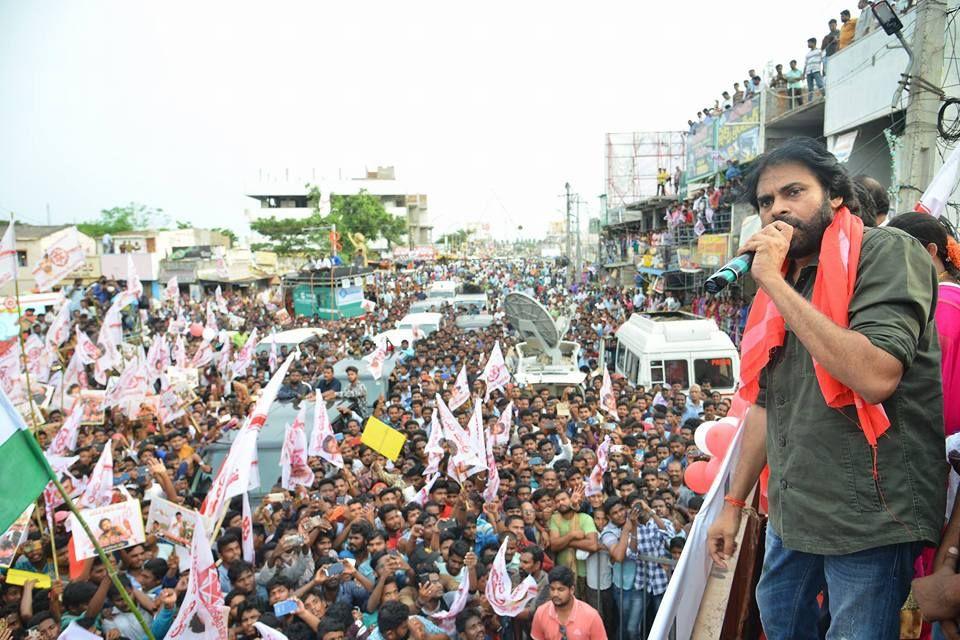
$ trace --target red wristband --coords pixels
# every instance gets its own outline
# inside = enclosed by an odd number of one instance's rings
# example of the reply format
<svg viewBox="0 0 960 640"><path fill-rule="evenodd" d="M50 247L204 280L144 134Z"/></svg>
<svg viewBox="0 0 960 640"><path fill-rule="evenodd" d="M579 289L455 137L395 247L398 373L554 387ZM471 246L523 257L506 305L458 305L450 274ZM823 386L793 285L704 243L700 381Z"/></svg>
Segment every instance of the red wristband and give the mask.
<svg viewBox="0 0 960 640"><path fill-rule="evenodd" d="M726 495L724 498L724 501L733 506L742 509L746 507L746 502L742 500L736 498L730 495Z"/></svg>

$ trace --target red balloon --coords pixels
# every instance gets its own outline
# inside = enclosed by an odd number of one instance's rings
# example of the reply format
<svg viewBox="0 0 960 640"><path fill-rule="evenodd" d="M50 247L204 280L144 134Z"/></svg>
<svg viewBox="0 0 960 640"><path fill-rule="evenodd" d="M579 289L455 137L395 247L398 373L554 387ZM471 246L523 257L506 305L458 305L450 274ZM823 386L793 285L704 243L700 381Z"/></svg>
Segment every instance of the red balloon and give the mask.
<svg viewBox="0 0 960 640"><path fill-rule="evenodd" d="M719 457L713 457L707 464L706 475L709 479L711 485L718 473L719 473L723 458Z"/></svg>
<svg viewBox="0 0 960 640"><path fill-rule="evenodd" d="M198 323L192 323L189 330L191 335L194 337L200 337L203 332L203 326Z"/></svg>
<svg viewBox="0 0 960 640"><path fill-rule="evenodd" d="M709 450L716 459L722 459L725 455L736 431L736 428L728 423L718 422L706 433L706 443Z"/></svg>
<svg viewBox="0 0 960 640"><path fill-rule="evenodd" d="M707 472L708 463L704 461L696 461L689 464L684 472L684 481L691 490L698 494L705 494L709 489L713 478L716 474L708 478L708 470Z"/></svg>

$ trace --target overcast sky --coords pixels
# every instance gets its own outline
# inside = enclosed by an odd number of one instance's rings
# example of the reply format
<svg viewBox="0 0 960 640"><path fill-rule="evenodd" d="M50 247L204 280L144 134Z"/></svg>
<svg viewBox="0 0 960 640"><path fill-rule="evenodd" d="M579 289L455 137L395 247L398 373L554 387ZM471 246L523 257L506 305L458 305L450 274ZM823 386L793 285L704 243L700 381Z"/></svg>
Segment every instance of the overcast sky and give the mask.
<svg viewBox="0 0 960 640"><path fill-rule="evenodd" d="M242 195L260 168L356 173L366 166L393 164L404 183L429 196L436 237L471 220L489 221L497 237L542 235L549 220L558 218L564 182L569 181L587 202L593 216L604 188L604 132L682 129L700 106L771 60L803 59L806 37L825 35L827 20L857 2L830 0L781 1L775 0L636 2L344 2L171 2L0 0L0 212L34 223L45 223L48 203L54 224L95 218L100 209L135 201L164 209L172 218L246 231L243 210L255 204Z"/></svg>

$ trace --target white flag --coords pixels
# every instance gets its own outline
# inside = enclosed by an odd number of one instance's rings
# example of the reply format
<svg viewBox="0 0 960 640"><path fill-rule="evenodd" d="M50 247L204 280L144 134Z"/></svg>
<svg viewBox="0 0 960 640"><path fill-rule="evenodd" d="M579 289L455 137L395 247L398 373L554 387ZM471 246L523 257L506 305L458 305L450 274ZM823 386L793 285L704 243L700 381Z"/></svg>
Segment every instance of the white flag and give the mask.
<svg viewBox="0 0 960 640"><path fill-rule="evenodd" d="M190 553L190 573L186 594L165 640L222 640L228 637L227 618L229 608L225 607L217 568L214 563L210 545L205 535L193 535ZM202 520L194 515L195 520L194 531L199 532L204 530Z"/></svg>
<svg viewBox="0 0 960 640"><path fill-rule="evenodd" d="M499 342L497 341L484 367L482 374L482 378L486 385L485 399L489 399L490 394L494 391L505 387L510 382L510 374L506 366Z"/></svg>
<svg viewBox="0 0 960 640"><path fill-rule="evenodd" d="M55 435L48 448L47 452L53 455L60 456L67 456L75 449L76 449L81 417L83 412L77 406L68 416Z"/></svg>
<svg viewBox="0 0 960 640"><path fill-rule="evenodd" d="M433 614L428 614L432 620L449 634L455 633L455 621L456 617L464 608L469 597L469 580L467 576L463 576L455 597L448 610Z"/></svg>
<svg viewBox="0 0 960 640"><path fill-rule="evenodd" d="M610 437L606 436L601 444L597 449L597 461L587 479L584 492L586 497L603 493L603 474L606 472L608 463L608 455L610 444Z"/></svg>
<svg viewBox="0 0 960 640"><path fill-rule="evenodd" d="M252 363L255 350L257 343L257 330L255 327L244 345L237 354L232 370L234 377L245 375L247 370Z"/></svg>
<svg viewBox="0 0 960 640"><path fill-rule="evenodd" d="M484 457L482 453L478 454L474 452L469 434L462 427L438 394L436 397L437 409L444 439L451 441L455 446L456 452L452 458L457 458L468 465L483 464Z"/></svg>
<svg viewBox="0 0 960 640"><path fill-rule="evenodd" d="M255 622L254 626L258 631L262 640L288 640L286 635L260 622Z"/></svg>
<svg viewBox="0 0 960 640"><path fill-rule="evenodd" d="M55 349L59 348L69 337L71 319L70 305L68 301L64 300L52 322L46 334L45 343L50 345Z"/></svg>
<svg viewBox="0 0 960 640"><path fill-rule="evenodd" d="M369 370L373 379L378 380L381 378L383 371L383 365L387 354L385 344L383 340L376 340L376 345L374 351L362 358L367 362Z"/></svg>
<svg viewBox="0 0 960 640"><path fill-rule="evenodd" d="M177 367L182 369L187 367L186 350L182 334L178 334L175 342L174 351L174 360Z"/></svg>
<svg viewBox="0 0 960 640"><path fill-rule="evenodd" d="M521 613L530 600L538 594L538 587L536 581L532 576L528 576L514 588L510 589L512 584L506 565L505 557L508 541L504 540L494 560L489 573L485 590L486 598L494 612L501 616L514 617Z"/></svg>
<svg viewBox="0 0 960 640"><path fill-rule="evenodd" d="M132 255L128 253L127 255L126 292L131 301L139 301L143 294L143 286L137 274Z"/></svg>
<svg viewBox="0 0 960 640"><path fill-rule="evenodd" d="M164 291L164 298L168 301L179 301L179 284L176 276L174 276L169 279Z"/></svg>
<svg viewBox="0 0 960 640"><path fill-rule="evenodd" d="M508 446L511 435L513 415L513 405L511 400L507 405L495 424L493 425L491 434L493 442L492 444L498 446Z"/></svg>
<svg viewBox="0 0 960 640"><path fill-rule="evenodd" d="M948 158L926 189L915 207L915 211L928 213L936 217L942 215L952 194L960 181L960 147L953 150Z"/></svg>
<svg viewBox="0 0 960 640"><path fill-rule="evenodd" d="M271 376L276 369L278 362L278 356L276 336L275 330L272 335L271 345L268 360L268 365Z"/></svg>
<svg viewBox="0 0 960 640"><path fill-rule="evenodd" d="M252 515L247 492L243 492L242 497L241 545L243 558L247 563L255 564L255 549L252 528Z"/></svg>
<svg viewBox="0 0 960 640"><path fill-rule="evenodd" d="M163 335L156 335L151 345L147 355L147 360L148 382L151 386L159 379L165 375L166 370L170 365L170 354L169 347Z"/></svg>
<svg viewBox="0 0 960 640"><path fill-rule="evenodd" d="M222 343L220 354L217 365L218 372L226 379L230 370L230 362L232 354L233 345L231 340L227 337Z"/></svg>
<svg viewBox="0 0 960 640"><path fill-rule="evenodd" d="M78 507L86 508L104 506L111 503L113 488L113 462L111 442L108 440L101 455L92 472L86 489L77 502Z"/></svg>
<svg viewBox="0 0 960 640"><path fill-rule="evenodd" d="M0 286L15 279L17 275L18 260L17 255L15 239L14 224L9 222L3 236L0 240Z"/></svg>
<svg viewBox="0 0 960 640"><path fill-rule="evenodd" d="M287 426L280 456L281 478L281 486L287 490L292 490L296 484L309 488L315 480L313 472L307 462L307 444L305 430L305 413L306 405L302 405L298 414L292 425Z"/></svg>
<svg viewBox="0 0 960 640"><path fill-rule="evenodd" d="M206 313L205 328L210 328L215 332L219 332L219 328L216 317L212 301L208 301L207 304Z"/></svg>
<svg viewBox="0 0 960 640"><path fill-rule="evenodd" d="M41 257L34 266L32 272L38 291L47 291L57 284L64 278L85 264L84 253L76 227L71 227L63 232L53 243L48 246Z"/></svg>
<svg viewBox="0 0 960 640"><path fill-rule="evenodd" d="M486 466L488 473L488 479L483 493L483 497L486 502L493 502L498 499L498 494L501 482L496 460L493 451L493 439L488 432L485 440Z"/></svg>
<svg viewBox="0 0 960 640"><path fill-rule="evenodd" d="M442 443L443 438L442 429L438 417L439 409L433 411L431 416L430 431L428 441L424 450L428 458L428 463L424 473L428 475L433 474L438 472L440 463L445 453Z"/></svg>
<svg viewBox="0 0 960 640"><path fill-rule="evenodd" d="M76 344L75 353L79 355L81 365L93 364L100 356L100 350L94 342L77 326L75 330L76 334Z"/></svg>
<svg viewBox="0 0 960 640"><path fill-rule="evenodd" d="M210 364L213 360L213 350L211 342L204 339L201 342L193 356L190 362L190 368L203 368Z"/></svg>
<svg viewBox="0 0 960 640"><path fill-rule="evenodd" d="M449 404L451 411L455 411L469 399L471 395L465 363L464 363L461 368L455 381Z"/></svg>
<svg viewBox="0 0 960 640"><path fill-rule="evenodd" d="M58 640L102 640L100 636L89 631L73 621L69 623L67 627L61 632L57 639Z"/></svg>
<svg viewBox="0 0 960 640"><path fill-rule="evenodd" d="M424 486L418 492L412 500L417 503L422 507L424 506L429 499L429 493L436 482L440 478L440 474L435 472L436 473L431 474Z"/></svg>
<svg viewBox="0 0 960 640"><path fill-rule="evenodd" d="M602 384L600 390L600 406L612 420L619 421L619 416L617 412L617 400L614 393L608 369L604 365Z"/></svg>
<svg viewBox="0 0 960 640"><path fill-rule="evenodd" d="M340 468L344 468L344 462L327 413L326 404L321 394L317 392L313 425L308 452L309 456L318 456L330 463Z"/></svg>

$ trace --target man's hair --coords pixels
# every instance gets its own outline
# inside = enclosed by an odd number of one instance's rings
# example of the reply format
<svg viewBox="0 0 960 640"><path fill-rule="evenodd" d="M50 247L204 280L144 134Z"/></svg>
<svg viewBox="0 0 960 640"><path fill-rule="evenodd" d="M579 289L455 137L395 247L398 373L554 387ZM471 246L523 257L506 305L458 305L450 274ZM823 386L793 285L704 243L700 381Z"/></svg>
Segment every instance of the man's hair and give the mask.
<svg viewBox="0 0 960 640"><path fill-rule="evenodd" d="M531 555L534 561L538 563L542 563L544 559L544 552L542 548L536 545L531 544L524 548L520 553L527 553Z"/></svg>
<svg viewBox="0 0 960 640"><path fill-rule="evenodd" d="M845 9L840 12L841 17L845 15L849 17L851 16L851 12L849 10Z"/></svg>
<svg viewBox="0 0 960 640"><path fill-rule="evenodd" d="M144 563L143 569L151 573L157 581L161 581L169 569L168 564L166 561L160 558L153 558Z"/></svg>
<svg viewBox="0 0 960 640"><path fill-rule="evenodd" d="M458 633L465 633L468 621L473 618L477 618L482 620L482 616L480 610L476 608L466 608L456 615L456 629Z"/></svg>
<svg viewBox="0 0 960 640"><path fill-rule="evenodd" d="M232 583L236 581L244 572L249 571L253 572L255 568L251 564L242 560L235 560L228 568L227 572L229 581Z"/></svg>
<svg viewBox="0 0 960 640"><path fill-rule="evenodd" d="M276 576L267 583L266 588L268 593L277 586L281 586L286 588L289 590L293 589L293 586L290 580L282 576Z"/></svg>
<svg viewBox="0 0 960 640"><path fill-rule="evenodd" d="M853 178L854 183L862 186L869 195L873 202L875 215L887 215L890 208L890 203L889 196L885 188L875 179L864 174L860 174Z"/></svg>
<svg viewBox="0 0 960 640"><path fill-rule="evenodd" d="M829 198L841 198L846 206L852 210L858 206L854 192L853 183L844 167L822 142L807 137L798 137L789 139L774 150L759 157L753 169L745 179L743 196L755 209L759 210L757 190L761 176L769 168L786 164L802 164L814 174Z"/></svg>
<svg viewBox="0 0 960 640"><path fill-rule="evenodd" d="M31 629L38 626L43 622L48 619L55 621L51 612L49 611L40 611L31 617L28 621L26 625L26 629Z"/></svg>
<svg viewBox="0 0 960 640"><path fill-rule="evenodd" d="M234 534L228 532L221 536L217 543L217 547L218 551L222 551L228 545L235 542L239 544L240 542L240 538Z"/></svg>
<svg viewBox="0 0 960 640"><path fill-rule="evenodd" d="M394 631L407 621L410 616L410 612L407 606L398 601L392 601L381 604L378 614L377 625L380 632L383 635L390 631Z"/></svg>
<svg viewBox="0 0 960 640"><path fill-rule="evenodd" d="M62 595L62 604L67 610L86 605L92 599L97 590L96 585L88 581L80 581L78 582L69 582L64 588Z"/></svg>
<svg viewBox="0 0 960 640"><path fill-rule="evenodd" d="M573 588L575 584L575 576L573 572L569 567L563 566L556 566L548 573L548 582L551 583L558 582L569 588Z"/></svg>
<svg viewBox="0 0 960 640"><path fill-rule="evenodd" d="M461 539L457 539L454 543L449 549L448 556L455 555L462 558L470 551L470 547L466 540Z"/></svg>

